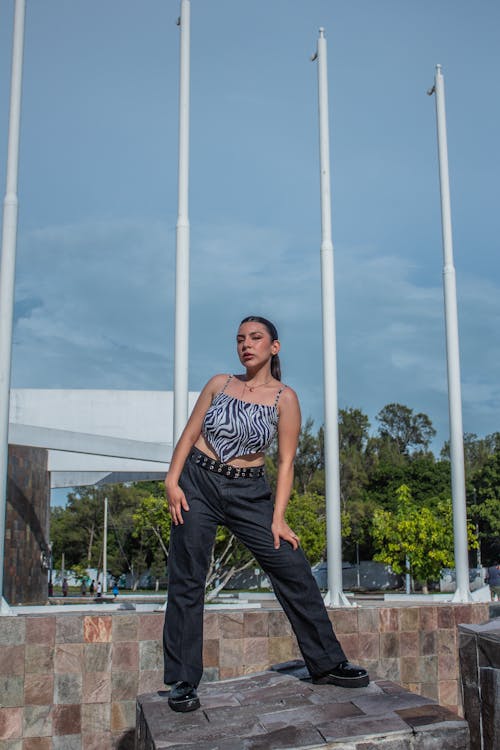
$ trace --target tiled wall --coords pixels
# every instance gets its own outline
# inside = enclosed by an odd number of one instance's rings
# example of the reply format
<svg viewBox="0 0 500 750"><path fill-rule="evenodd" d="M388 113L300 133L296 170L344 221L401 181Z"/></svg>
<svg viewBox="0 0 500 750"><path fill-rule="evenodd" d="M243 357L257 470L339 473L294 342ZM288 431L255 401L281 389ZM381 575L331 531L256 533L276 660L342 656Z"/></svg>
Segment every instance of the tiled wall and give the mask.
<svg viewBox="0 0 500 750"><path fill-rule="evenodd" d="M104 750L133 748L136 695L162 689L162 614L122 612L105 615L48 614L0 618L0 750ZM366 607L330 610L331 618L348 657L368 668L372 677L393 680L416 692L436 699L445 706L459 707L458 679L457 623L481 623L488 619L488 604L452 605L439 604L434 606L384 607ZM273 664L300 656L285 615L279 610L209 611L205 616L205 664L207 679L229 678L265 669Z"/></svg>
<svg viewBox="0 0 500 750"><path fill-rule="evenodd" d="M47 570L41 567L41 552L48 552L48 540L50 501L49 473L47 471L47 450L38 448L11 445L9 452L5 544L3 594L10 604L44 604L47 599Z"/></svg>

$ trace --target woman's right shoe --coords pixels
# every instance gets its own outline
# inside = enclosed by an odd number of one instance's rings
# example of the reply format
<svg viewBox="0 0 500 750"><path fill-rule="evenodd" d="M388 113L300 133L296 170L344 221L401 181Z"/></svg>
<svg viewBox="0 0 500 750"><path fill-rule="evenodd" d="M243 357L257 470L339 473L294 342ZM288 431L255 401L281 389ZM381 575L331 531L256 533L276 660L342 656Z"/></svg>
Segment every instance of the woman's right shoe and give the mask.
<svg viewBox="0 0 500 750"><path fill-rule="evenodd" d="M360 688L369 685L369 677L368 673L364 668L350 664L348 661L344 661L328 672L321 675L312 676L312 682L316 684L331 684L347 688Z"/></svg>
<svg viewBox="0 0 500 750"><path fill-rule="evenodd" d="M190 712L196 710L200 707L200 703L195 686L183 681L175 684L169 692L168 703L171 709L178 712Z"/></svg>

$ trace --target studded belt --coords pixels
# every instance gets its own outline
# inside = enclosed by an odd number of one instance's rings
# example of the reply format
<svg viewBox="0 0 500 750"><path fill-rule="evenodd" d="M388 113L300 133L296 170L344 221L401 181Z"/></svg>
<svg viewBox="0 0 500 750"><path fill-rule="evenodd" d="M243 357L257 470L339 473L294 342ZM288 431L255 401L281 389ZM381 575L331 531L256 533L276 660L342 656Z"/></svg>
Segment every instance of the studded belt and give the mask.
<svg viewBox="0 0 500 750"><path fill-rule="evenodd" d="M264 476L265 470L264 465L253 467L238 467L223 463L211 458L200 451L195 450L190 454L190 458L195 464L208 471L230 478L259 478Z"/></svg>

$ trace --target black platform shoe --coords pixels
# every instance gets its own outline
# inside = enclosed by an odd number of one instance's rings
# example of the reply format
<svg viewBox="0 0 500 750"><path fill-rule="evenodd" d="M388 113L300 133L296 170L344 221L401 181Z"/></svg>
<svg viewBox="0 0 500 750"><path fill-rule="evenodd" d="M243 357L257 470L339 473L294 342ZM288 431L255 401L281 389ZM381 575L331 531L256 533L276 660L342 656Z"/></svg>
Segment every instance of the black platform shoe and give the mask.
<svg viewBox="0 0 500 750"><path fill-rule="evenodd" d="M171 709L178 712L190 712L196 710L200 707L200 702L197 693L196 688L188 682L177 682L171 689L169 693L168 702Z"/></svg>
<svg viewBox="0 0 500 750"><path fill-rule="evenodd" d="M342 687L351 688L359 688L367 686L370 682L368 673L364 668L350 664L348 661L344 661L324 674L311 677L314 684L331 684Z"/></svg>

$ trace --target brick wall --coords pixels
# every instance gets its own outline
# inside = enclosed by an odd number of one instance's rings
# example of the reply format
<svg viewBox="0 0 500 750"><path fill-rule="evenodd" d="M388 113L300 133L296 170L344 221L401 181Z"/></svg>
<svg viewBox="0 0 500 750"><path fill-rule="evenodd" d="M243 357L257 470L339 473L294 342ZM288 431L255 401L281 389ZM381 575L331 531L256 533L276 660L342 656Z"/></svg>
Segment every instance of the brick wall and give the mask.
<svg viewBox="0 0 500 750"><path fill-rule="evenodd" d="M48 552L49 517L50 511L50 481L47 469L47 450L38 448L19 446L9 446L9 453L6 522L3 594L9 604L44 604L47 599L47 570L41 565L41 555Z"/></svg>
<svg viewBox="0 0 500 750"><path fill-rule="evenodd" d="M112 614L52 614L0 618L0 747L4 750L126 750L134 747L135 708L137 695L163 689L162 613L116 612ZM368 668L372 678L389 679L456 710L460 705L458 686L457 624L488 621L488 604L463 605L441 604L426 606L363 607L330 610L330 616L348 657ZM276 663L300 656L285 616L280 610L217 611L205 613L205 663L207 679L224 679L263 670Z"/></svg>

